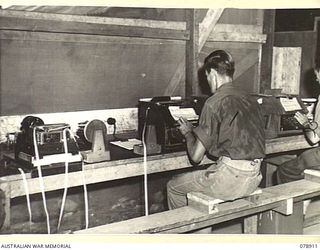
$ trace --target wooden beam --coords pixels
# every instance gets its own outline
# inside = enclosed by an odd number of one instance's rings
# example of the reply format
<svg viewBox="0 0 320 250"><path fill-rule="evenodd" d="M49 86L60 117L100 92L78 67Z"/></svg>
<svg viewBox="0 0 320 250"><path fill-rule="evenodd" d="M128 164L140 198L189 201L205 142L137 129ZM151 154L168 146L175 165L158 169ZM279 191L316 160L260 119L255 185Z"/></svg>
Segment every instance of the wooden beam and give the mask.
<svg viewBox="0 0 320 250"><path fill-rule="evenodd" d="M35 41L61 42L82 43L107 44L115 44L138 45L170 45L170 44L174 45L179 44L183 46L185 42L180 40L170 40L150 38L146 38L142 39L138 37L129 37L109 36L97 35L75 34L58 33L42 32L19 31L11 30L0 30L0 40L4 40Z"/></svg>
<svg viewBox="0 0 320 250"><path fill-rule="evenodd" d="M271 9L266 9L268 10L264 10L263 25L263 33L267 35L266 43L263 44L262 49L261 63L260 82L260 93L264 93L265 90L271 88L272 63L272 58L274 41L274 37L275 15L275 10Z"/></svg>
<svg viewBox="0 0 320 250"><path fill-rule="evenodd" d="M206 15L203 20L199 25L199 42L198 51L202 51L201 50L211 31L216 24L220 17L223 11L223 9L209 9ZM169 95L169 96L173 95L175 91L179 85L181 81L182 76L184 75L185 65L184 61L181 61L178 65L178 66L169 83L165 91L164 90L164 95ZM210 30L209 31L205 30L206 28Z"/></svg>
<svg viewBox="0 0 320 250"><path fill-rule="evenodd" d="M199 44L198 48L199 52L200 52L208 38L223 12L224 9L209 9L206 15L203 20L200 24L199 27Z"/></svg>
<svg viewBox="0 0 320 250"><path fill-rule="evenodd" d="M258 34L262 34L262 27L261 25L257 25L239 24L227 24L219 23L214 27L210 35L211 36L215 33L225 33L223 32L230 33L247 33Z"/></svg>
<svg viewBox="0 0 320 250"><path fill-rule="evenodd" d="M98 35L109 36L120 36L129 37L150 38L167 39L178 40L189 40L189 32L185 30L159 29L157 28L140 27L136 27L119 25L108 25L97 23L86 23L76 22L70 21L70 22L51 20L24 19L20 18L10 17L6 17L0 16L0 30L17 30L37 32L69 33L76 34Z"/></svg>
<svg viewBox="0 0 320 250"><path fill-rule="evenodd" d="M88 23L92 23L110 25L133 26L137 27L154 28L165 29L182 30L186 30L186 22L165 21L151 20L144 19L122 18L99 17L89 16L73 15L59 14L47 13L24 11L0 10L0 17L9 17L23 19L49 20L56 21L73 22Z"/></svg>
<svg viewBox="0 0 320 250"><path fill-rule="evenodd" d="M128 26L141 27L157 28L162 29L186 30L186 22L168 21L152 20L146 19L126 18L104 17L86 16L76 15L60 14L46 13L25 11L5 10L0 10L0 16L7 17L12 17L26 19L49 20L72 22L95 23L99 24ZM250 33L262 33L261 25L232 24L231 24L216 24L213 30L213 33L225 32L229 32L233 33L235 32Z"/></svg>
<svg viewBox="0 0 320 250"><path fill-rule="evenodd" d="M257 33L245 33L221 32L217 32L215 33L211 33L210 36L207 41L210 42L234 42L253 43L265 43L266 39L266 35Z"/></svg>
<svg viewBox="0 0 320 250"><path fill-rule="evenodd" d="M197 84L197 77L199 50L198 51L199 41L199 24L197 21L197 14L196 16L197 11L194 9L188 9L186 11L187 29L190 33L190 39L186 43L185 66L186 64L185 71L186 80L185 87L185 97L189 97L196 94Z"/></svg>
<svg viewBox="0 0 320 250"><path fill-rule="evenodd" d="M214 43L206 43L200 53L206 55L211 52L212 52L213 49L221 47L222 49L222 47L228 50L228 49L243 50L259 50L259 48L261 44L255 43L251 43L233 42L216 42Z"/></svg>

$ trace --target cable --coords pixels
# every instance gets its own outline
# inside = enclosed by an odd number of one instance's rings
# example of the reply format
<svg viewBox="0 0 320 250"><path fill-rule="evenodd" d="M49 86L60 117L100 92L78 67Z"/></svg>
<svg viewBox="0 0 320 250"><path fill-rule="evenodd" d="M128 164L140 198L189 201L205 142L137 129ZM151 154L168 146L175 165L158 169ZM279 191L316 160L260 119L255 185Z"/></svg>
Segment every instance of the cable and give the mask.
<svg viewBox="0 0 320 250"><path fill-rule="evenodd" d="M88 200L87 189L85 179L84 168L84 164L82 160L82 174L84 190L84 194L85 208L85 217L86 225L85 229L88 229L89 223L89 217L88 204Z"/></svg>
<svg viewBox="0 0 320 250"><path fill-rule="evenodd" d="M35 156L36 160L39 160L39 153L37 145L36 136L36 127L34 127L33 130L33 140L34 144Z"/></svg>
<svg viewBox="0 0 320 250"><path fill-rule="evenodd" d="M66 132L68 131L71 136L71 131L67 128L66 127L63 131L63 139L64 149L66 157L65 162L65 184L63 196L60 211L58 223L57 230L59 230L61 223L62 218L65 204L67 194L68 184L68 173L69 163L67 158L68 152L67 137Z"/></svg>
<svg viewBox="0 0 320 250"><path fill-rule="evenodd" d="M149 215L148 208L148 193L147 176L147 149L145 141L145 134L147 119L148 112L150 108L149 106L146 111L144 127L143 128L142 135L143 151L143 155L144 173L144 189L145 207L145 216L147 216Z"/></svg>
<svg viewBox="0 0 320 250"><path fill-rule="evenodd" d="M18 168L19 172L20 171L23 181L26 194L27 204L29 216L29 225L31 228L32 220L32 213L31 208L30 195L28 187L28 182L27 184L26 176L24 172L21 168Z"/></svg>
<svg viewBox="0 0 320 250"><path fill-rule="evenodd" d="M116 125L116 119L111 117L107 119L107 123L110 125L113 125L113 138L116 140L122 141L124 140L116 136L116 128L117 130Z"/></svg>
<svg viewBox="0 0 320 250"><path fill-rule="evenodd" d="M47 224L47 231L49 235L50 233L50 221L49 214L47 209L45 193L44 188L44 182L43 180L41 166L39 162L39 153L36 138L36 127L34 127L33 130L33 138L35 153L36 160L36 164L35 164L37 168L39 177L40 186L43 200L43 204L46 216Z"/></svg>
<svg viewBox="0 0 320 250"><path fill-rule="evenodd" d="M59 218L58 225L58 230L59 230L61 223L67 194L68 182L68 162L66 159L65 164L65 185L64 192L61 205ZM84 165L82 160L82 176L84 188L85 211L85 213L86 229L87 229L89 224L88 207L88 198L86 185L85 181L84 170ZM69 132L69 134L73 140L75 140L74 136L71 130L67 128L63 130L63 138L65 154L68 154L68 149L66 132Z"/></svg>

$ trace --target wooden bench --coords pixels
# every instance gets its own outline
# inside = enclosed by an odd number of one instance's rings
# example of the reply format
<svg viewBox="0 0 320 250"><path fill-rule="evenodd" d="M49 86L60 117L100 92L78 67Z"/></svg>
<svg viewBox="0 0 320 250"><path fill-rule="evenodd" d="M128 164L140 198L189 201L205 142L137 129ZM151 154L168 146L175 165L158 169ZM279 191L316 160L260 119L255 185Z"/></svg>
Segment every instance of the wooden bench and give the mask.
<svg viewBox="0 0 320 250"><path fill-rule="evenodd" d="M216 209L210 209L212 197L207 197L207 208L204 212L205 202L192 202L189 206L141 217L91 228L73 232L76 234L119 234L152 233L183 233L207 227L223 222L239 218L244 218L245 222L245 226L244 233L257 233L257 225L258 215L267 211L274 211L288 217L292 215L294 204L300 203L304 200L309 199L313 197L320 196L320 171L310 170L305 170L305 179L293 182L265 188L260 192L247 197L231 201L222 202L214 205Z"/></svg>

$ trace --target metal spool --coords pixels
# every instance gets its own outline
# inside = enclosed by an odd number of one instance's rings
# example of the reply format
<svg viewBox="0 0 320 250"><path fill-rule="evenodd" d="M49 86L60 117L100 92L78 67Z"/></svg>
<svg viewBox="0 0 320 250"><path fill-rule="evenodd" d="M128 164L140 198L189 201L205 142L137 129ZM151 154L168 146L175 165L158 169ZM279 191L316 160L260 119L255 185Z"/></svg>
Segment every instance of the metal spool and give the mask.
<svg viewBox="0 0 320 250"><path fill-rule="evenodd" d="M107 132L107 128L104 122L100 120L96 119L94 119L86 124L84 128L84 136L87 141L92 143L94 138L94 135L95 131L100 130L102 130L104 136Z"/></svg>

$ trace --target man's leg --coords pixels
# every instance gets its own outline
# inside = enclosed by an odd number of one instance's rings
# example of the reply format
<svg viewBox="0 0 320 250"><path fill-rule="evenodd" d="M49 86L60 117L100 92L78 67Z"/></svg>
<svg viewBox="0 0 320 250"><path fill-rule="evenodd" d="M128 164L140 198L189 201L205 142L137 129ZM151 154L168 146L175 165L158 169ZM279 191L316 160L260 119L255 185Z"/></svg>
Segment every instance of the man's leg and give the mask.
<svg viewBox="0 0 320 250"><path fill-rule="evenodd" d="M302 179L304 178L304 171L305 169L309 169L316 168L320 166L320 147L315 148L311 149L305 151L296 158L295 158L284 163L279 166L277 170L277 180L278 184L285 183Z"/></svg>
<svg viewBox="0 0 320 250"><path fill-rule="evenodd" d="M188 205L187 204L187 198L186 196L188 192L195 191L204 191L209 188L210 184L207 179L204 175L206 170L199 170L195 171L186 173L176 176L171 180L167 184L167 195L168 205L169 209L173 209Z"/></svg>
<svg viewBox="0 0 320 250"><path fill-rule="evenodd" d="M206 170L199 170L179 175L175 177L167 183L167 196L169 209L173 209L188 205L187 204L187 193L193 191L204 191L209 189L209 185L208 178L204 177ZM192 233L197 234L210 234L212 231L212 227L208 227L202 229L193 231Z"/></svg>

